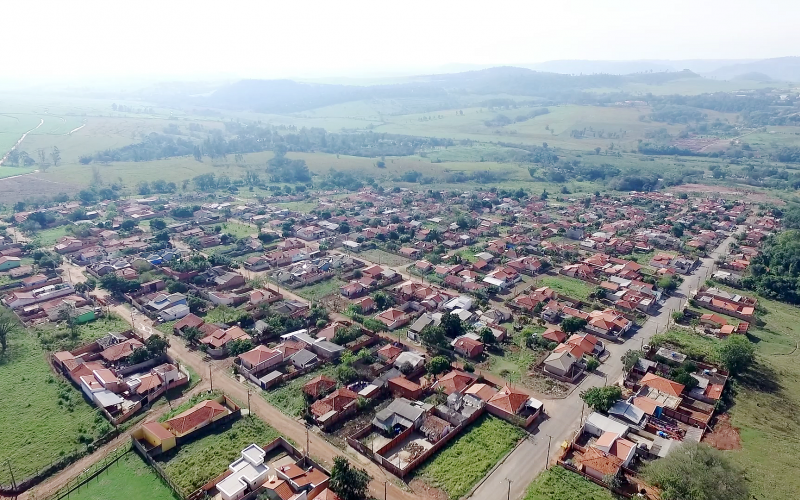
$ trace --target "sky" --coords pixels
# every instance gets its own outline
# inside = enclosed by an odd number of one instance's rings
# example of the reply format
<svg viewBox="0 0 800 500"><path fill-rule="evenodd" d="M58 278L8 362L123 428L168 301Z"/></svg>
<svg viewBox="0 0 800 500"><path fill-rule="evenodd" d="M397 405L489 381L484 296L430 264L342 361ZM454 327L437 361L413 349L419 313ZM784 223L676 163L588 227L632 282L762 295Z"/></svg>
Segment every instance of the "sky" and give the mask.
<svg viewBox="0 0 800 500"><path fill-rule="evenodd" d="M800 55L799 0L690 0L588 0L542 1L334 0L243 1L239 0L139 0L130 2L75 0L3 0L0 12L4 21L0 36L0 56L5 62L0 78L54 80L139 77L178 77L205 76L259 78L411 74L448 65L511 65L563 59L613 60L667 59L754 59Z"/></svg>

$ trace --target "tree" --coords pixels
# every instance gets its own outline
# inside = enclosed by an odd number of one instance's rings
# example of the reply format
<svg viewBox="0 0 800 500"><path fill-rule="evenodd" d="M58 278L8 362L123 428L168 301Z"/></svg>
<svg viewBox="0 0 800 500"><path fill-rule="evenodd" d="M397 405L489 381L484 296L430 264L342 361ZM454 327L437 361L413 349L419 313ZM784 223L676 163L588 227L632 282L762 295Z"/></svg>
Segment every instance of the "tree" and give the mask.
<svg viewBox="0 0 800 500"><path fill-rule="evenodd" d="M561 330L568 334L574 333L582 329L588 322L584 319L576 317L569 317L562 321L561 326Z"/></svg>
<svg viewBox="0 0 800 500"><path fill-rule="evenodd" d="M168 340L162 336L157 334L149 336L145 341L145 346L147 350L152 357L156 357L166 353L169 346Z"/></svg>
<svg viewBox="0 0 800 500"><path fill-rule="evenodd" d="M607 412L615 402L621 399L622 395L622 391L620 387L615 385L610 386L600 387L594 387L580 393L580 396L587 405L594 410L600 412Z"/></svg>
<svg viewBox="0 0 800 500"><path fill-rule="evenodd" d="M446 371L450 369L450 361L447 357L443 356L437 356L432 358L428 364L428 372L434 375L437 375Z"/></svg>
<svg viewBox="0 0 800 500"><path fill-rule="evenodd" d="M722 363L732 376L744 372L755 360L755 349L752 343L744 335L730 335L718 348L718 357Z"/></svg>
<svg viewBox="0 0 800 500"><path fill-rule="evenodd" d="M251 350L253 346L252 342L248 339L237 339L229 342L227 346L229 355L234 356L238 356L238 355Z"/></svg>
<svg viewBox="0 0 800 500"><path fill-rule="evenodd" d="M445 347L449 344L445 335L444 328L440 325L436 326L428 325L420 332L419 337L423 344L427 346Z"/></svg>
<svg viewBox="0 0 800 500"><path fill-rule="evenodd" d="M487 345L491 345L496 342L496 338L493 332L488 328L483 328L480 333L481 342Z"/></svg>
<svg viewBox="0 0 800 500"><path fill-rule="evenodd" d="M334 457L334 466L331 472L329 484L329 488L343 500L365 500L368 496L368 486L371 478L365 470L352 467L346 458L342 456Z"/></svg>
<svg viewBox="0 0 800 500"><path fill-rule="evenodd" d="M150 226L151 230L156 231L161 231L166 229L167 225L165 221L161 219L152 219L150 222Z"/></svg>
<svg viewBox="0 0 800 500"><path fill-rule="evenodd" d="M51 156L54 166L59 166L59 164L61 160L60 151L55 145L51 153Z"/></svg>
<svg viewBox="0 0 800 500"><path fill-rule="evenodd" d="M454 338L461 336L466 332L462 320L456 315L452 314L448 311L443 314L440 325L443 329L444 333L447 337Z"/></svg>
<svg viewBox="0 0 800 500"><path fill-rule="evenodd" d="M642 476L646 481L662 490L661 498L665 500L748 500L749 496L747 481L744 471L734 464L721 452L705 444L699 443L685 442L664 458L650 462L642 469Z"/></svg>
<svg viewBox="0 0 800 500"><path fill-rule="evenodd" d="M625 372L629 372L644 355L642 351L629 349L625 353L621 358Z"/></svg>
<svg viewBox="0 0 800 500"><path fill-rule="evenodd" d="M8 336L16 331L20 326L16 316L10 309L0 306L0 347L4 353L7 347Z"/></svg>

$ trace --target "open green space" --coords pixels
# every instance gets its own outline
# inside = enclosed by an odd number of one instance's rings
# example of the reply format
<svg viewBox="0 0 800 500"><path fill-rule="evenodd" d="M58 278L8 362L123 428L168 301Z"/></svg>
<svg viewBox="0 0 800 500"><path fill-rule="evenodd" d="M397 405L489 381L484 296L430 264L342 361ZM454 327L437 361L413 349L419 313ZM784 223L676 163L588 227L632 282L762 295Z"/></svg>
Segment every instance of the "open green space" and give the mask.
<svg viewBox="0 0 800 500"><path fill-rule="evenodd" d="M576 473L567 470L559 466L554 466L543 472L531 483L526 492L523 500L613 500L617 497L608 490L588 480Z"/></svg>
<svg viewBox="0 0 800 500"><path fill-rule="evenodd" d="M245 447L253 443L264 446L279 436L278 432L255 416L247 416L237 420L229 428L209 434L201 438L182 445L175 451L171 451L158 457L158 461L172 481L187 494L193 491L223 472Z"/></svg>
<svg viewBox="0 0 800 500"><path fill-rule="evenodd" d="M236 237L238 239L249 237L258 233L258 229L254 226L249 225L236 222L228 221L215 225L220 225L223 233L226 233Z"/></svg>
<svg viewBox="0 0 800 500"><path fill-rule="evenodd" d="M69 499L82 500L105 500L117 498L160 500L177 500L173 492L147 463L135 453L131 451L104 471L97 477L69 494Z"/></svg>
<svg viewBox="0 0 800 500"><path fill-rule="evenodd" d="M292 292L308 300L317 301L326 296L334 293L338 293L339 287L345 284L345 282L335 277L313 284L314 285L306 286L292 290Z"/></svg>
<svg viewBox="0 0 800 500"><path fill-rule="evenodd" d="M38 231L32 237L39 242L41 246L50 247L56 244L59 239L69 234L66 230L71 226L67 225L64 225Z"/></svg>
<svg viewBox="0 0 800 500"><path fill-rule="evenodd" d="M412 262L411 260L402 256L391 253L378 249L371 249L369 250L363 251L355 255L356 258L361 257L371 262L385 266L393 266L391 267L407 265Z"/></svg>
<svg viewBox="0 0 800 500"><path fill-rule="evenodd" d="M0 428L8 430L0 434L0 460L10 462L16 481L30 476L49 464L71 454L84 451L88 443L111 430L111 426L97 409L87 403L81 392L70 383L59 378L51 369L46 359L48 355L35 332L22 331L9 335L7 351L0 356L0 393L2 400L0 407ZM0 469L0 483L7 485L11 483L9 467Z"/></svg>
<svg viewBox="0 0 800 500"><path fill-rule="evenodd" d="M592 285L581 280L561 275L554 276L548 275L543 275L537 278L537 286L542 287L547 286L559 293L575 299L586 301L593 292Z"/></svg>
<svg viewBox="0 0 800 500"><path fill-rule="evenodd" d="M432 485L445 491L451 499L457 499L463 496L507 453L512 449L524 434L521 429L505 421L492 416L483 415L472 426L440 450L419 469L415 472L415 476L423 479Z"/></svg>
<svg viewBox="0 0 800 500"><path fill-rule="evenodd" d="M262 392L263 397L273 406L291 417L300 417L304 412L306 407L306 403L302 388L307 382L316 377L322 375L330 376L335 378L335 367L332 365L326 365L319 369L290 381L277 387Z"/></svg>
<svg viewBox="0 0 800 500"><path fill-rule="evenodd" d="M4 178L9 177L26 174L34 171L34 168L28 168L12 166L0 166L0 178ZM2 153L0 151L0 157L2 157Z"/></svg>

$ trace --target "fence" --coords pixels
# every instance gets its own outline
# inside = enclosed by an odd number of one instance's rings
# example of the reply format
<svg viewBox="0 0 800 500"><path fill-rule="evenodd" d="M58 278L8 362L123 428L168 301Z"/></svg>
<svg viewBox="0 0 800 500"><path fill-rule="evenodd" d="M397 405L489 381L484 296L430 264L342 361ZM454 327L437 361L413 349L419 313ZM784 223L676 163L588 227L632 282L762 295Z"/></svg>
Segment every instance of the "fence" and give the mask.
<svg viewBox="0 0 800 500"><path fill-rule="evenodd" d="M69 497L72 492L85 485L94 479L100 476L100 474L116 463L122 458L132 451L131 445L129 445L113 450L108 456L93 464L54 493L42 500L58 500Z"/></svg>
<svg viewBox="0 0 800 500"><path fill-rule="evenodd" d="M153 468L156 473L173 492L178 498L185 499L188 495L183 489L172 481L163 469L147 452L139 441L135 439L131 440L133 447L140 456Z"/></svg>

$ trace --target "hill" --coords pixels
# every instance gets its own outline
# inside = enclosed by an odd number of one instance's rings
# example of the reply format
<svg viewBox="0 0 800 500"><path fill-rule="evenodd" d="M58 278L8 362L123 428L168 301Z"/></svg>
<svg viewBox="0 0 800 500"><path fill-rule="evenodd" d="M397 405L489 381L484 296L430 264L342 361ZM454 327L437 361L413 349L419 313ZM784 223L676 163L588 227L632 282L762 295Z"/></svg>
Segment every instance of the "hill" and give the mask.
<svg viewBox="0 0 800 500"><path fill-rule="evenodd" d="M782 81L800 81L800 57L783 57L767 59L748 63L730 65L722 67L708 74L711 77L723 79L731 79L743 74L754 73L761 73L766 75L775 80Z"/></svg>

